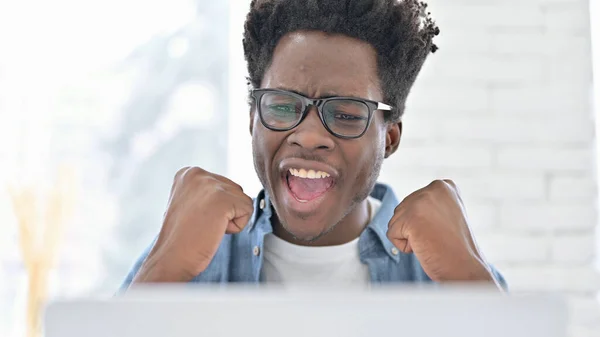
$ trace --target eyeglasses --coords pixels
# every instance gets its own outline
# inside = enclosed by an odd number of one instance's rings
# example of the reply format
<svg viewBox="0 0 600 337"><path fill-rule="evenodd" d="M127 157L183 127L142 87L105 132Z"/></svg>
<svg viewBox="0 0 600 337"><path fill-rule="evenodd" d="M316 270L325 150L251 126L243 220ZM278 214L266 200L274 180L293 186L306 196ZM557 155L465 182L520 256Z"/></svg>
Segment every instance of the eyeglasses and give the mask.
<svg viewBox="0 0 600 337"><path fill-rule="evenodd" d="M334 136L345 139L353 139L361 137L369 127L374 110L390 111L392 107L384 103L352 97L334 97L319 99L312 99L296 93L277 89L256 89L252 91L252 96L255 100L261 123L267 128L274 131L288 131L298 126L304 119L310 110L310 106L316 106L321 121L326 129Z"/></svg>

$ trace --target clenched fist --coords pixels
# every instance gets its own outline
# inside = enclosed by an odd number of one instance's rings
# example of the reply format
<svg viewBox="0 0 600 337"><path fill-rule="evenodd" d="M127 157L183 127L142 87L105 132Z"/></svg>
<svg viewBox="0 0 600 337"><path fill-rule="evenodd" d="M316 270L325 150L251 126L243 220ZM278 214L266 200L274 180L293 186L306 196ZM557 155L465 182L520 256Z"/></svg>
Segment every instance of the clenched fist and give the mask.
<svg viewBox="0 0 600 337"><path fill-rule="evenodd" d="M396 208L393 216L390 221L387 235L393 244L404 253L414 253L427 274L432 280L440 282L449 281L455 282L472 281L494 282L499 287L498 282L480 253L468 225L464 206L454 182L447 180L441 181L437 180L406 197Z"/></svg>
<svg viewBox="0 0 600 337"><path fill-rule="evenodd" d="M253 203L251 198L245 194L240 186L228 179L219 175L213 174L197 167L181 169L175 176L167 209L164 216L162 227L155 244L134 279L133 283L156 282L183 282L188 281L206 269L214 256L225 234L239 233L246 225L253 213Z"/></svg>

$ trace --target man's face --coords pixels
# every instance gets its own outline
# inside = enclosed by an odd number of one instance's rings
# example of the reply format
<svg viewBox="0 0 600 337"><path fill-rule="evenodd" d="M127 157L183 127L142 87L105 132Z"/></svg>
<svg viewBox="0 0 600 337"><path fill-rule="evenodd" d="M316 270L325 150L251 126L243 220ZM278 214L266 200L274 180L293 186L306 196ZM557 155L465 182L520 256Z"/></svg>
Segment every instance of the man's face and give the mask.
<svg viewBox="0 0 600 337"><path fill-rule="evenodd" d="M385 124L382 111L375 111L371 124L364 135L357 139L341 139L329 133L320 120L316 108L312 107L303 122L292 130L280 132L272 131L262 126L255 106L251 111L250 129L252 134L254 162L258 177L270 196L280 224L297 239L311 241L332 230L335 225L351 218L357 204L363 201L371 191L378 176L383 158L395 149L399 140L399 124ZM261 87L296 91L308 97L315 98L334 96L347 96L384 101L377 73L377 59L375 50L368 44L359 40L339 35L329 35L319 32L292 32L282 38L275 49L271 65L265 73ZM318 178L303 177L302 169L308 175L312 169ZM327 173L331 177L319 178L321 172Z"/></svg>

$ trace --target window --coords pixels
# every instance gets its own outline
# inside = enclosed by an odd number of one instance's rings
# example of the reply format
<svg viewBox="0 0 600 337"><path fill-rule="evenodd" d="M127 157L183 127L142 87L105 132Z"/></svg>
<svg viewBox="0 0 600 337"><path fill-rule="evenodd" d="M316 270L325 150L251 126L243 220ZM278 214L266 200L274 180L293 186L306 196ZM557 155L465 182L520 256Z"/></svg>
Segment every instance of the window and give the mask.
<svg viewBox="0 0 600 337"><path fill-rule="evenodd" d="M27 272L23 264L20 245L19 225L23 220L15 214L9 188L16 192L31 191L40 205L33 207L28 197L23 214L36 215L35 225L46 226L44 209L53 209L50 194L58 176L68 214L60 225L50 227L53 233L59 233L56 251L39 253L49 255L56 252L57 264L48 277L49 296L82 294L91 292L110 295L117 289L134 260L151 242L160 227L174 173L183 166L196 165L216 173L227 174L228 167L230 95L229 90L230 9L227 1L173 0L152 1L60 0L49 3L39 0L0 2L0 132L0 270L0 336L20 336L26 310ZM244 85L236 98L247 113ZM241 45L241 29L236 38ZM247 5L237 9L245 13ZM245 81L241 70L237 75Z"/></svg>

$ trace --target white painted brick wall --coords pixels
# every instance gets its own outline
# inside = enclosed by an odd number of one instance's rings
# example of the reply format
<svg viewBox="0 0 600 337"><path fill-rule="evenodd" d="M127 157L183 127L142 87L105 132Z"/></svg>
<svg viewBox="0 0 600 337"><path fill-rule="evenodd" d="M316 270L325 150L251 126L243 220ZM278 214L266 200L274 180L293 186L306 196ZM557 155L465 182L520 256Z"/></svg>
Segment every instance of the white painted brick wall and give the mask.
<svg viewBox="0 0 600 337"><path fill-rule="evenodd" d="M408 101L401 149L384 164L381 180L390 182L402 197L436 178L454 178L462 192L477 240L487 259L502 270L513 290L536 290L557 291L567 295L570 312L570 337L600 336L600 310L595 295L600 285L600 279L594 267L595 253L595 231L598 221L597 201L598 195L595 158L595 119L591 103L591 56L588 0L429 0L430 9L440 25L441 34L437 40L440 49L427 63Z"/></svg>
<svg viewBox="0 0 600 337"><path fill-rule="evenodd" d="M532 204L521 202L506 201L504 205L501 205L500 226L512 232L521 232L525 233L534 232L538 233L555 232L567 232L571 231L580 232L589 232L591 236L597 224L596 213L596 209L593 202L561 203L536 203Z"/></svg>
<svg viewBox="0 0 600 337"><path fill-rule="evenodd" d="M581 146L560 146L550 147L546 145L538 146L516 146L511 144L507 144L496 151L496 166L500 169L510 169L524 171L528 170L532 171L552 173L565 172L584 174L588 175L594 173L594 161L592 144Z"/></svg>
<svg viewBox="0 0 600 337"><path fill-rule="evenodd" d="M504 276L511 281L514 290L540 291L556 291L566 293L569 299L576 294L578 296L591 294L597 291L599 279L596 272L590 265L584 266L555 266L551 264L527 263L513 263L498 263L497 266L502 269ZM583 313L573 313L575 317Z"/></svg>
<svg viewBox="0 0 600 337"><path fill-rule="evenodd" d="M526 86L506 87L496 88L489 93L490 97L490 107L493 114L501 117L505 116L516 117L525 115L531 118L563 119L566 116L590 116L590 110L589 93L565 83L559 83L551 84L545 83L540 85ZM570 99L550 99L557 97L567 97ZM530 39L535 39L535 37L527 37ZM580 124L586 120L581 120Z"/></svg>
<svg viewBox="0 0 600 337"><path fill-rule="evenodd" d="M551 261L557 264L572 265L587 265L593 262L595 251L594 246L596 241L594 237L590 235L563 235L553 236L552 241L544 240L550 244L551 254Z"/></svg>
<svg viewBox="0 0 600 337"><path fill-rule="evenodd" d="M579 201L592 200L596 197L598 192L595 180L591 175L583 175L555 174L550 177L549 186L549 197L551 201Z"/></svg>

